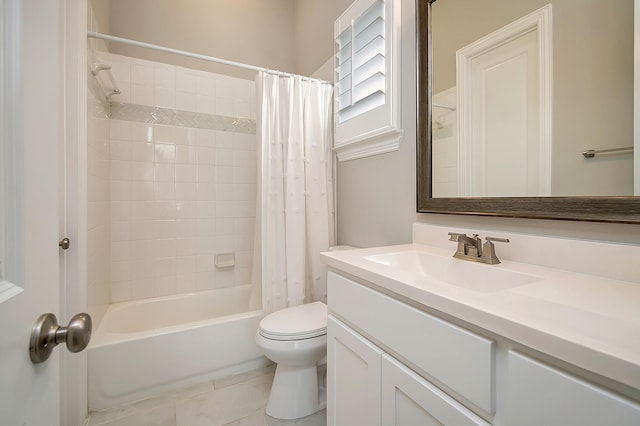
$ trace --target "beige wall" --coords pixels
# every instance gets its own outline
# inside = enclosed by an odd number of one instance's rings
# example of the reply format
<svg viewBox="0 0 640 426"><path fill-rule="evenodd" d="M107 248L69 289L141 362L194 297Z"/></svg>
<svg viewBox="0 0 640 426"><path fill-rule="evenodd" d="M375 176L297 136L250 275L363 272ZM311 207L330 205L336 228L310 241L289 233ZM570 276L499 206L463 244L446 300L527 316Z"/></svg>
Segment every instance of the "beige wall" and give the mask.
<svg viewBox="0 0 640 426"><path fill-rule="evenodd" d="M580 154L583 150L593 148L613 148L633 145L633 0L618 0L604 9L600 0L555 0L551 2L553 9L553 114L553 195L633 195L633 163L631 155L585 160ZM549 3L549 0L508 1L502 0L447 0L435 2L433 8L434 60L434 94L455 86L455 51L507 24Z"/></svg>
<svg viewBox="0 0 640 426"><path fill-rule="evenodd" d="M349 6L353 0L296 0L295 5L295 41L294 45L295 53L296 72L303 75L310 75L325 63L333 54L334 45L333 40L334 22Z"/></svg>
<svg viewBox="0 0 640 426"><path fill-rule="evenodd" d="M247 0L237 1L215 0L110 0L110 17L109 22L111 34L122 37L253 65L290 72L295 72L294 51L294 0ZM256 72L244 71L237 68L223 66L111 42L111 52L123 55L226 74L253 80Z"/></svg>
<svg viewBox="0 0 640 426"><path fill-rule="evenodd" d="M109 14L110 0L89 0L89 2L91 13L96 22L97 27L93 28L92 27L91 23L89 23L89 27L90 31L96 31L105 33L109 34L110 30L109 25Z"/></svg>
<svg viewBox="0 0 640 426"><path fill-rule="evenodd" d="M101 28L113 35L250 64L309 76L333 55L333 23L353 0L245 0L238 2L215 0L134 0L91 0ZM115 53L211 71L225 73L246 78L253 78L254 72L244 72L234 68L216 66L198 61L127 46L111 42L111 51Z"/></svg>

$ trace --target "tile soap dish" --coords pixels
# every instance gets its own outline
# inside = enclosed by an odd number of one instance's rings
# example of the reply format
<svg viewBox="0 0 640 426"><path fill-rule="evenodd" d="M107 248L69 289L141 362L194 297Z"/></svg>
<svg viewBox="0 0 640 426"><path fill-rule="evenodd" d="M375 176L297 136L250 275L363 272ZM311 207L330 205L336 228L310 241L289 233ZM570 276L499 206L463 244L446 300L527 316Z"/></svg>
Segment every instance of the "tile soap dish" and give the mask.
<svg viewBox="0 0 640 426"><path fill-rule="evenodd" d="M235 264L235 255L234 251L229 253L219 253L215 255L215 265L217 269L230 269L234 268Z"/></svg>

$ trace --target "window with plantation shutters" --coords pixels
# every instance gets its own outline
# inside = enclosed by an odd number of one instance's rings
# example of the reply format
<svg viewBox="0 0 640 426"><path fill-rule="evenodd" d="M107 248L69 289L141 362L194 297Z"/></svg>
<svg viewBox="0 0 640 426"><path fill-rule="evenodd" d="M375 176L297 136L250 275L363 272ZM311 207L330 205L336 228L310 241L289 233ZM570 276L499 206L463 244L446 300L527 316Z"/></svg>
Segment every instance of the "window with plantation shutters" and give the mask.
<svg viewBox="0 0 640 426"><path fill-rule="evenodd" d="M400 0L356 0L335 23L335 102L334 106L335 122L335 148L339 160L348 160L373 155L398 149L402 133L399 127L400 109L399 84L398 80L400 67L399 47Z"/></svg>

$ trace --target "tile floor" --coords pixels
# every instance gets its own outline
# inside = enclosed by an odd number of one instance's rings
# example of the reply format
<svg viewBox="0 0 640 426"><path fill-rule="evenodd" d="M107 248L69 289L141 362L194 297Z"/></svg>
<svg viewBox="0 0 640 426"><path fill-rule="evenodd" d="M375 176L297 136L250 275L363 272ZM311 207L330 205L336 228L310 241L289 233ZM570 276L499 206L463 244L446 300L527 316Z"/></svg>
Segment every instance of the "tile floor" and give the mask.
<svg viewBox="0 0 640 426"><path fill-rule="evenodd" d="M265 414L265 408L275 369L274 365L245 373L197 385L191 387L124 405L90 413L89 426L212 426L283 426L287 425L326 426L326 409L305 418L294 420L280 420L272 418Z"/></svg>

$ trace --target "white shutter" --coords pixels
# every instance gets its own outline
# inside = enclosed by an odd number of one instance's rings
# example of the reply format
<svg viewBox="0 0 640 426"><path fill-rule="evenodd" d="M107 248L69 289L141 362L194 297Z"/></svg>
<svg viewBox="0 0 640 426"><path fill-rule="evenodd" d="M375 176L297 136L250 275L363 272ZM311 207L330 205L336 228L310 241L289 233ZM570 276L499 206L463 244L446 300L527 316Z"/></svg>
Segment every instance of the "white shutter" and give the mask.
<svg viewBox="0 0 640 426"><path fill-rule="evenodd" d="M336 87L338 99L338 122L343 122L384 104L385 84L385 39L384 4L383 0L376 0L360 17L352 20L351 24L336 40L338 52L336 56L338 81Z"/></svg>
<svg viewBox="0 0 640 426"><path fill-rule="evenodd" d="M399 121L399 86L397 82L399 66L399 37L398 33L399 25L394 20L400 20L399 0L356 0L335 23L335 119L336 135L335 144L339 160L357 158L398 149L401 131L398 127ZM362 143L369 140L368 148ZM349 146L348 151L342 148Z"/></svg>

